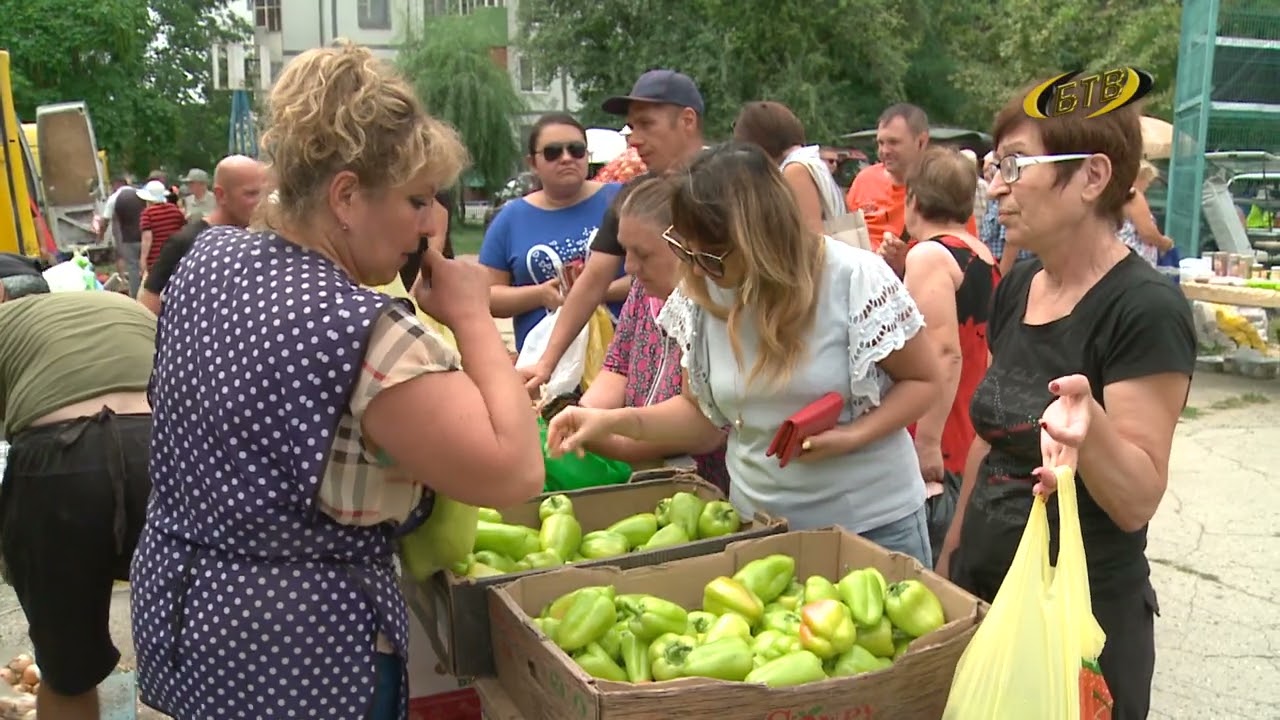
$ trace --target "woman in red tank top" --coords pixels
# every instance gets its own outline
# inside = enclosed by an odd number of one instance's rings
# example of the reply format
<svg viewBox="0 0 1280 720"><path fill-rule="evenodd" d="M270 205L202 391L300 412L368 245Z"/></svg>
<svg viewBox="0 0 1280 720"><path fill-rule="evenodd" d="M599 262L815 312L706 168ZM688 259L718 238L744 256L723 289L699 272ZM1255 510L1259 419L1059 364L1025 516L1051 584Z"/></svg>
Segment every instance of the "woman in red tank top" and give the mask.
<svg viewBox="0 0 1280 720"><path fill-rule="evenodd" d="M963 155L946 148L928 149L914 174L908 180L906 220L910 235L922 241L907 254L905 283L926 320L926 330L942 354L946 368L947 390L918 422L913 431L921 469L932 496L941 492L945 471L959 477L963 472L967 453L975 432L969 416L970 399L986 370L989 358L986 329L989 307L999 275L998 264L988 248L965 227L972 213L976 181L975 169Z"/></svg>

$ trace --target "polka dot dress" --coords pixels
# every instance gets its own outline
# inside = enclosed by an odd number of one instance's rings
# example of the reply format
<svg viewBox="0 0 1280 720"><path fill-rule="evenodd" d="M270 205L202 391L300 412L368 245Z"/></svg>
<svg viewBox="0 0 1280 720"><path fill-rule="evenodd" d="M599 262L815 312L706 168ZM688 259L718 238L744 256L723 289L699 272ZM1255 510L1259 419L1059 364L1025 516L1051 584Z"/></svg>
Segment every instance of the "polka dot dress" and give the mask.
<svg viewBox="0 0 1280 720"><path fill-rule="evenodd" d="M313 507L333 435L358 371L373 322L390 298L358 287L330 261L269 234L218 226L203 233L172 278L160 321L150 394L154 412L150 470L153 486L145 527L132 564L132 625L143 702L181 720L216 718L366 718L373 696L375 639L381 632L404 658L407 642L407 612L396 581L389 527L339 526ZM407 682L402 672L401 717L407 716Z"/></svg>

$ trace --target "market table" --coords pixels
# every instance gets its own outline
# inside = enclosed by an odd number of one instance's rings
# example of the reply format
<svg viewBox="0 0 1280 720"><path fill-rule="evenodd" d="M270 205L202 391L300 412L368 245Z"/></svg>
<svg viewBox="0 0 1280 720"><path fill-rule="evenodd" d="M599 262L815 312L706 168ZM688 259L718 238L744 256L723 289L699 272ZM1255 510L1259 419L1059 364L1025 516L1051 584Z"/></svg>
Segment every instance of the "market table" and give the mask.
<svg viewBox="0 0 1280 720"><path fill-rule="evenodd" d="M1195 282L1187 282L1180 285L1187 299L1227 305L1280 309L1280 292L1258 288Z"/></svg>

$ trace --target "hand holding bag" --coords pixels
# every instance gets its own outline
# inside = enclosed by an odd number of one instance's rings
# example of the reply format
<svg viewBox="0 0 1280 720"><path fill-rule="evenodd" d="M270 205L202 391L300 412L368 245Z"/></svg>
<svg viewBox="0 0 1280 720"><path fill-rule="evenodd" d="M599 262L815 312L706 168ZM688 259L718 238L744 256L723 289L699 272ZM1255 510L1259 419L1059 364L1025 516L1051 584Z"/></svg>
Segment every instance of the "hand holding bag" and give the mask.
<svg viewBox="0 0 1280 720"><path fill-rule="evenodd" d="M838 393L830 392L800 410L782 423L778 430L767 451L766 456L778 456L780 467L785 467L799 452L802 442L808 438L831 429L836 425L844 405L844 398Z"/></svg>

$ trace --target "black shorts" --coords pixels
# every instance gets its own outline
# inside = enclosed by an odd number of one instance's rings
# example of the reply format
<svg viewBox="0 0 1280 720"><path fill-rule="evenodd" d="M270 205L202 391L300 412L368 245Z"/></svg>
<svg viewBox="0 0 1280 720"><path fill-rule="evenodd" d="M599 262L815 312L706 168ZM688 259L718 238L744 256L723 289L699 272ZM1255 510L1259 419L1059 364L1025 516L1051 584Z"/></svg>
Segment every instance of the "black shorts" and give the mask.
<svg viewBox="0 0 1280 720"><path fill-rule="evenodd" d="M1156 594L1148 579L1123 591L1111 591L1105 594L1094 593L1091 598L1093 614L1106 635L1106 642L1098 662L1114 701L1112 720L1144 720L1149 712L1155 659L1154 618L1159 612ZM962 552L963 545L952 555L950 579L961 587L991 603L1002 580L967 562Z"/></svg>
<svg viewBox="0 0 1280 720"><path fill-rule="evenodd" d="M92 690L113 671L120 657L108 630L113 581L128 579L129 564L143 524L149 491L148 456L151 415L117 415L105 410L96 416L28 429L12 438L0 494L0 544L7 575L27 618L35 659L50 690L70 697Z"/></svg>

